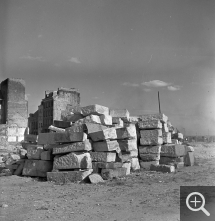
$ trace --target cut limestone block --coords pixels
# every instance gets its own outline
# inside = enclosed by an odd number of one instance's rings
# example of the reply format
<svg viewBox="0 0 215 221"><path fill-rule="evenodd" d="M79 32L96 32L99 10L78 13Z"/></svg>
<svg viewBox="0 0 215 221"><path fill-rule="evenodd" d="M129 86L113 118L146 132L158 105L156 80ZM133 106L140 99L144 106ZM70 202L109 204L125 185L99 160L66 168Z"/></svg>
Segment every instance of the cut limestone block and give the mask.
<svg viewBox="0 0 215 221"><path fill-rule="evenodd" d="M105 129L98 131L90 133L88 132L90 137L91 137L92 140L96 142L97 141L106 140L110 140L108 139L112 140L117 139L117 135L116 130L115 128L109 128Z"/></svg>
<svg viewBox="0 0 215 221"><path fill-rule="evenodd" d="M46 177L48 172L52 171L53 165L52 161L34 160L25 160L24 169L23 167L22 175L26 176L41 177Z"/></svg>
<svg viewBox="0 0 215 221"><path fill-rule="evenodd" d="M93 145L93 150L97 152L102 152L115 151L119 152L120 151L119 146L119 142L118 144L117 140L106 140L108 141L94 142L93 141L92 147Z"/></svg>
<svg viewBox="0 0 215 221"><path fill-rule="evenodd" d="M161 145L156 145L158 146L139 146L139 153L142 154L152 154L150 153L155 154L159 154L161 151Z"/></svg>
<svg viewBox="0 0 215 221"><path fill-rule="evenodd" d="M167 124L168 123L163 123L162 126L162 132L167 132L165 133L169 132L169 128Z"/></svg>
<svg viewBox="0 0 215 221"><path fill-rule="evenodd" d="M86 123L85 125L88 133L90 134L91 133L103 130L104 129L105 129L109 128L103 125L91 123Z"/></svg>
<svg viewBox="0 0 215 221"><path fill-rule="evenodd" d="M12 171L17 169L19 165L17 164L14 164L10 165L6 165L4 166Z"/></svg>
<svg viewBox="0 0 215 221"><path fill-rule="evenodd" d="M148 171L150 170L151 164L155 165L159 165L159 161L149 161L147 162L139 160L141 161L139 161L141 169Z"/></svg>
<svg viewBox="0 0 215 221"><path fill-rule="evenodd" d="M184 157L184 164L187 166L193 166L195 162L194 152L187 152L187 153Z"/></svg>
<svg viewBox="0 0 215 221"><path fill-rule="evenodd" d="M87 130L87 129L85 125L83 124L81 125L73 125L65 129L65 131L69 133L69 134L76 133L81 132L79 133L84 132Z"/></svg>
<svg viewBox="0 0 215 221"><path fill-rule="evenodd" d="M166 115L162 114L147 114L139 116L140 120L143 121L160 120L162 122L166 123L168 119L168 117Z"/></svg>
<svg viewBox="0 0 215 221"><path fill-rule="evenodd" d="M67 104L66 109L68 111L73 113L77 113L78 114L79 113L80 115L81 111L81 107L79 106L75 106L71 104Z"/></svg>
<svg viewBox="0 0 215 221"><path fill-rule="evenodd" d="M91 155L92 161L101 162L115 162L116 158L116 153L108 152L91 152L90 155Z"/></svg>
<svg viewBox="0 0 215 221"><path fill-rule="evenodd" d="M139 154L141 160L144 161L156 161L160 160L160 154Z"/></svg>
<svg viewBox="0 0 215 221"><path fill-rule="evenodd" d="M118 128L123 127L124 127L124 123L121 118L117 117L112 117L112 122L115 127L120 127Z"/></svg>
<svg viewBox="0 0 215 221"><path fill-rule="evenodd" d="M150 121L139 121L138 123L138 127L141 129L160 129L162 128L162 124L160 120L152 120Z"/></svg>
<svg viewBox="0 0 215 221"><path fill-rule="evenodd" d="M138 154L138 150L133 150L129 152L119 152L117 155L116 161L119 162L124 162L122 163L126 162L130 162L132 158L137 158Z"/></svg>
<svg viewBox="0 0 215 221"><path fill-rule="evenodd" d="M96 184L102 182L104 182L103 178L98 174L94 173L89 175L89 179L92 184Z"/></svg>
<svg viewBox="0 0 215 221"><path fill-rule="evenodd" d="M54 138L54 137L56 133L39 133L38 138L38 144L42 145L43 144L55 144L56 142Z"/></svg>
<svg viewBox="0 0 215 221"><path fill-rule="evenodd" d="M71 126L71 123L67 121L64 121L54 120L54 126L59 128L63 128L63 129L67 128Z"/></svg>
<svg viewBox="0 0 215 221"><path fill-rule="evenodd" d="M124 122L129 122L130 113L129 113L127 109L117 109L119 110L115 109L110 109L110 115L113 117L117 117L121 118Z"/></svg>
<svg viewBox="0 0 215 221"><path fill-rule="evenodd" d="M52 131L60 133L58 132L62 133L60 132L65 132L65 129L59 128L52 125L51 125L47 128Z"/></svg>
<svg viewBox="0 0 215 221"><path fill-rule="evenodd" d="M165 157L161 156L160 159L159 163L161 164L165 164L168 165L173 163L173 164L177 162L183 162L184 161L184 157Z"/></svg>
<svg viewBox="0 0 215 221"><path fill-rule="evenodd" d="M69 138L70 142L82 142L86 140L87 140L87 134L82 132L76 132L74 133L69 133ZM60 134L59 132L58 134Z"/></svg>
<svg viewBox="0 0 215 221"><path fill-rule="evenodd" d="M54 160L53 165L53 169L58 169L56 170L65 169L91 169L92 167L92 162L91 157L89 153L85 153L73 152L66 155L59 157L55 157Z"/></svg>
<svg viewBox="0 0 215 221"><path fill-rule="evenodd" d="M118 162L95 162L97 163L97 167L103 169L110 169L121 168L123 164L124 163Z"/></svg>
<svg viewBox="0 0 215 221"><path fill-rule="evenodd" d="M165 172L171 173L175 172L175 167L171 165L153 165L153 163L150 167L151 172L152 171L156 171Z"/></svg>
<svg viewBox="0 0 215 221"><path fill-rule="evenodd" d="M25 161L22 162L22 163L18 165L17 169L15 170L14 175L18 175L18 176L22 175L22 172L24 167Z"/></svg>
<svg viewBox="0 0 215 221"><path fill-rule="evenodd" d="M91 142L87 139L86 141L82 142L71 143L58 145L53 145L53 154L61 154L73 152L85 151L89 151L93 149L92 148Z"/></svg>
<svg viewBox="0 0 215 221"><path fill-rule="evenodd" d="M119 145L120 150L125 152L129 152L135 150L137 150L137 140L135 139L131 139L133 140L117 140L117 141Z"/></svg>
<svg viewBox="0 0 215 221"><path fill-rule="evenodd" d="M137 137L136 128L134 124L130 124L129 126L122 128L116 128L117 139L136 139Z"/></svg>
<svg viewBox="0 0 215 221"><path fill-rule="evenodd" d="M184 145L174 144L165 144L167 145L162 145L161 150L161 156L177 157L184 156L186 154L186 150Z"/></svg>
<svg viewBox="0 0 215 221"><path fill-rule="evenodd" d="M113 178L126 176L127 169L125 168L118 168L114 169L102 169L101 174L101 175L104 180L113 179Z"/></svg>
<svg viewBox="0 0 215 221"><path fill-rule="evenodd" d="M162 137L162 130L160 129L155 129L153 130L140 130L141 139L142 138L146 139L150 138L153 139L158 137Z"/></svg>
<svg viewBox="0 0 215 221"><path fill-rule="evenodd" d="M54 156L53 155L51 151L50 150L48 151L43 151L41 154L41 160L44 160L53 161Z"/></svg>
<svg viewBox="0 0 215 221"><path fill-rule="evenodd" d="M91 169L87 169L89 170L72 171L68 171L52 172L48 172L47 175L47 180L51 182L60 183L58 184L62 183L64 184L67 183L80 182L82 181L92 173L94 171Z"/></svg>
<svg viewBox="0 0 215 221"><path fill-rule="evenodd" d="M101 124L100 116L94 115L90 115L88 116L87 116L84 118L78 121L77 123L80 122L83 124L90 123Z"/></svg>
<svg viewBox="0 0 215 221"><path fill-rule="evenodd" d="M24 140L28 142L32 142L35 143L38 141L38 136L37 135L27 134L26 133L25 138Z"/></svg>
<svg viewBox="0 0 215 221"><path fill-rule="evenodd" d="M131 162L124 162L122 166L122 168L126 168L126 175L129 175L131 170Z"/></svg>
<svg viewBox="0 0 215 221"><path fill-rule="evenodd" d="M163 144L163 140L162 137L156 137L152 138L148 137L150 138L140 138L140 145L146 146L153 145L159 145Z"/></svg>
<svg viewBox="0 0 215 221"><path fill-rule="evenodd" d="M84 118L84 116L82 114L78 113L74 113L67 110L63 110L62 112L61 110L61 119L66 122L66 121L69 122L75 122L79 120Z"/></svg>
<svg viewBox="0 0 215 221"><path fill-rule="evenodd" d="M30 159L40 160L41 158L41 153L44 151L42 146L30 145L32 146L28 146L27 149L27 158Z"/></svg>
<svg viewBox="0 0 215 221"><path fill-rule="evenodd" d="M168 144L172 143L171 137L171 133L169 132L162 132L163 136L162 134L163 142L164 144Z"/></svg>
<svg viewBox="0 0 215 221"><path fill-rule="evenodd" d="M112 125L112 116L108 115L101 115L100 118L101 124L106 125Z"/></svg>
<svg viewBox="0 0 215 221"><path fill-rule="evenodd" d="M108 115L109 113L109 108L107 107L96 104L95 105L91 105L84 107L81 108L81 113L85 116L91 115L91 114L100 116L101 115Z"/></svg>
<svg viewBox="0 0 215 221"><path fill-rule="evenodd" d="M131 170L134 171L141 169L140 168L139 159L137 158L132 158L131 161Z"/></svg>

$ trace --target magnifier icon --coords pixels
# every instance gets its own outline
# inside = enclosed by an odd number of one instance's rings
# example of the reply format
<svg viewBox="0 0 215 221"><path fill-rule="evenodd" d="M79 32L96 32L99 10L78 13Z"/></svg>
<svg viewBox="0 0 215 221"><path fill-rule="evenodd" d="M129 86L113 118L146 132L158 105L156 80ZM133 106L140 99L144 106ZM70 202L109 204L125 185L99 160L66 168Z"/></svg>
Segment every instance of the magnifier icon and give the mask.
<svg viewBox="0 0 215 221"><path fill-rule="evenodd" d="M210 216L210 213L204 208L205 204L205 198L201 193L197 192L193 192L189 194L186 199L186 204L188 208L192 211L198 211L203 210L201 211L205 213L205 215ZM196 198L196 197L195 198L195 200L189 202L189 200L191 197L192 196L196 195L194 196L199 196L200 196L201 200L202 201L198 201ZM194 208L190 206L190 203L195 204L195 207L196 207L197 204L201 203L201 206L196 208Z"/></svg>

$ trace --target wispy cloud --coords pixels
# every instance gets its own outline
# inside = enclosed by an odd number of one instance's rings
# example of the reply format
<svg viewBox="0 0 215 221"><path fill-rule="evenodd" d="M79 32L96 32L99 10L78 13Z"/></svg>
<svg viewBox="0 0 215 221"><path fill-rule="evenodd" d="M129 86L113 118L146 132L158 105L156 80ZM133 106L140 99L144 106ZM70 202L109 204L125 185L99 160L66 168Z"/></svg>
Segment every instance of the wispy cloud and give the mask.
<svg viewBox="0 0 215 221"><path fill-rule="evenodd" d="M121 85L126 86L135 87L139 87L139 84L135 83L125 82Z"/></svg>
<svg viewBox="0 0 215 221"><path fill-rule="evenodd" d="M81 63L79 59L80 58L75 57L71 57L69 60L70 62L80 64Z"/></svg>
<svg viewBox="0 0 215 221"><path fill-rule="evenodd" d="M168 88L167 86L168 90L173 91L177 91L181 89L181 86L175 85L171 86L168 86Z"/></svg>
<svg viewBox="0 0 215 221"><path fill-rule="evenodd" d="M168 83L163 81L157 80L152 80L154 81L144 82L143 81L142 85L150 87L165 87L169 85L171 85L171 83Z"/></svg>
<svg viewBox="0 0 215 221"><path fill-rule="evenodd" d="M19 58L27 60L31 60L34 61L32 60L41 61L45 61L43 57L42 56L38 56L34 57L29 55L26 55Z"/></svg>

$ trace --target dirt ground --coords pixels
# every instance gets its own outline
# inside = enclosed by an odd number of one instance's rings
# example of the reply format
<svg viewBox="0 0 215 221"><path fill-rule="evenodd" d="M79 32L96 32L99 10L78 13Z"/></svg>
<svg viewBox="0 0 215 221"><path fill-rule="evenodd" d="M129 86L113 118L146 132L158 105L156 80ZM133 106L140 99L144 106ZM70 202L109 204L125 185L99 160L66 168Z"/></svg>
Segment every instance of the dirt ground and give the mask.
<svg viewBox="0 0 215 221"><path fill-rule="evenodd" d="M58 185L33 178L13 176L5 177L0 177L0 221L23 221L28 220L59 221L63 220L88 221L129 221L133 220L158 221L164 221L169 220L174 221L179 220L179 202L180 186L201 185L215 186L215 144L194 144L196 161L196 165L192 167L186 167L172 174L153 172L146 172L142 171L133 173L125 178L111 180L101 184L72 184Z"/></svg>

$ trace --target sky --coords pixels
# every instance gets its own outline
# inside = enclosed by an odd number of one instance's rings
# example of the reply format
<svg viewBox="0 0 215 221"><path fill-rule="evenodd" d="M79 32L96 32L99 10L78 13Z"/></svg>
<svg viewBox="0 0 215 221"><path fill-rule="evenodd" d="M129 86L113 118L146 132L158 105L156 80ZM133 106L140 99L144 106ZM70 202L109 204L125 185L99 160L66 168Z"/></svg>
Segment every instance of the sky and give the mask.
<svg viewBox="0 0 215 221"><path fill-rule="evenodd" d="M93 104L98 104L117 109L128 109L132 116L151 113L159 113L157 94L160 93L161 110L169 119L174 126L187 135L215 135L215 0L209 0L60 0L0 0L0 81L9 78L23 78L26 82L26 94L28 98L29 113L35 112L45 95L45 90L55 90L59 87L78 88L81 95L81 106Z"/></svg>

